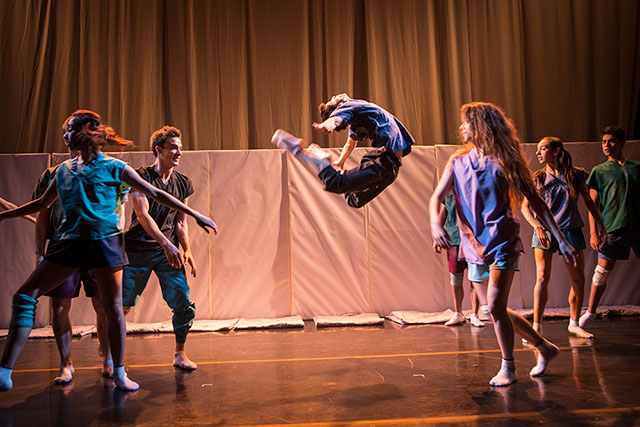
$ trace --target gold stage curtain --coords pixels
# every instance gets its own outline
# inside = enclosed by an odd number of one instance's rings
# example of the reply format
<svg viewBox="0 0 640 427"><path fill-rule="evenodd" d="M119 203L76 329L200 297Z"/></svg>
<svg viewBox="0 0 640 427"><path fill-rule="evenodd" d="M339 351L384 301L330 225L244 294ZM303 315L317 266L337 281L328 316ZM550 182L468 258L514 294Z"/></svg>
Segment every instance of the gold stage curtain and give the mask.
<svg viewBox="0 0 640 427"><path fill-rule="evenodd" d="M617 123L631 136L639 136L638 109L640 86L640 2L634 0L285 0L0 0L0 125L2 129L0 153L65 151L60 128L65 117L78 107L95 110L124 137L136 141L136 150L148 150L148 135L166 123L181 128L185 148L203 150L270 148L270 136L278 126L330 148L343 145L345 134L328 136L312 133L311 122L318 120L317 105L339 91L380 104L398 117L422 145L457 143L459 105L474 100L496 102L513 118L524 140L535 141L546 135L556 135L567 141L598 140L601 126Z"/></svg>

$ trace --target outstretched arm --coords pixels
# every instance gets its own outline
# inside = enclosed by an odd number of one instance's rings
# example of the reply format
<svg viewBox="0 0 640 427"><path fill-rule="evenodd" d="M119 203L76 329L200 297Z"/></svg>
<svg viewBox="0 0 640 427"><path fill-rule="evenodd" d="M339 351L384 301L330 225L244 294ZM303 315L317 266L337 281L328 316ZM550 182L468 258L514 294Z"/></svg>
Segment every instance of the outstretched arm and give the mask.
<svg viewBox="0 0 640 427"><path fill-rule="evenodd" d="M429 202L429 213L432 237L434 241L434 244L442 248L450 248L449 237L441 222L439 214L440 207L444 201L446 196L453 186L453 179L452 162L450 158L447 164L433 194L432 195Z"/></svg>
<svg viewBox="0 0 640 427"><path fill-rule="evenodd" d="M217 234L217 226L213 220L197 211L189 207L174 197L162 190L153 186L141 178L134 169L126 165L123 171L122 179L134 189L162 204L170 208L191 216L197 221L198 225L208 232L209 227Z"/></svg>
<svg viewBox="0 0 640 427"><path fill-rule="evenodd" d="M550 209L534 189L523 188L523 194L528 199L530 207L538 216L559 243L559 250L567 262L577 266L576 250L570 245L566 238L562 233L555 220Z"/></svg>
<svg viewBox="0 0 640 427"><path fill-rule="evenodd" d="M130 198L137 218L140 224L146 232L150 236L161 246L169 263L173 268L178 269L183 266L184 260L178 248L163 234L155 221L149 214L149 204L146 196L137 191L131 191Z"/></svg>
<svg viewBox="0 0 640 427"><path fill-rule="evenodd" d="M57 191L54 178L44 194L39 198L31 201L21 206L10 209L0 213L0 220L28 215L40 211L40 210L49 206L57 199ZM35 222L35 218L30 218L31 221Z"/></svg>
<svg viewBox="0 0 640 427"><path fill-rule="evenodd" d="M348 137L347 141L344 146L338 159L332 163L333 167L339 170L343 168L345 162L352 152L357 145L357 141L352 139L351 137Z"/></svg>
<svg viewBox="0 0 640 427"><path fill-rule="evenodd" d="M588 189L584 183L580 191L582 195L589 213L590 237L590 245L592 249L597 251L604 240L606 235L606 231L599 208L599 193L594 189Z"/></svg>
<svg viewBox="0 0 640 427"><path fill-rule="evenodd" d="M1 207L5 209L12 209L17 207L18 206L11 202L0 197L0 207ZM25 214L24 218L35 223L37 219L33 217Z"/></svg>
<svg viewBox="0 0 640 427"><path fill-rule="evenodd" d="M344 122L342 118L337 116L333 116L335 117L330 117L326 120L320 123L313 123L312 125L313 129L321 131L329 134L339 127L343 125Z"/></svg>
<svg viewBox="0 0 640 427"><path fill-rule="evenodd" d="M189 264L191 268L192 277L196 277L197 272L195 260L191 252L189 239L188 226L185 215L181 213L177 213L175 220L175 229L178 240L184 251L184 262ZM187 204L187 200L185 200L185 204Z"/></svg>

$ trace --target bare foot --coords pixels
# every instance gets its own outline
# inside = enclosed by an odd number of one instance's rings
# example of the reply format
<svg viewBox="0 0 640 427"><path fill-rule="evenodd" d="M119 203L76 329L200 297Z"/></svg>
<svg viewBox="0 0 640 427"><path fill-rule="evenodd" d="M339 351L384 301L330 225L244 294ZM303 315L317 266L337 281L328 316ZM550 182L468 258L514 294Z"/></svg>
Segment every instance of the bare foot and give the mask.
<svg viewBox="0 0 640 427"><path fill-rule="evenodd" d="M189 359L184 351L179 351L174 354L173 366L186 370L193 370L197 369L197 364Z"/></svg>

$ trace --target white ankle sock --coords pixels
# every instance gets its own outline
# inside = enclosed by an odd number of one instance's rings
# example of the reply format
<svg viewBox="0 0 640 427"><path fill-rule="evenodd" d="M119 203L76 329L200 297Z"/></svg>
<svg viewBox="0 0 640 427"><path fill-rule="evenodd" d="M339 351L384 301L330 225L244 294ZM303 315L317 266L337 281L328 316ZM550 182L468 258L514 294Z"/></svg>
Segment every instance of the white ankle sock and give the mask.
<svg viewBox="0 0 640 427"><path fill-rule="evenodd" d="M578 323L581 328L585 328L583 327L592 319L596 317L596 313L592 313L588 311L587 311L581 316L580 317Z"/></svg>
<svg viewBox="0 0 640 427"><path fill-rule="evenodd" d="M56 376L53 381L57 384L68 384L72 379L73 374L75 372L71 362L69 362L60 368L57 378Z"/></svg>
<svg viewBox="0 0 640 427"><path fill-rule="evenodd" d="M571 319L568 328L568 332L580 338L591 339L593 339L594 335L580 327L578 321L576 320Z"/></svg>
<svg viewBox="0 0 640 427"><path fill-rule="evenodd" d="M478 316L474 313L472 313L469 320L473 327L484 327L485 325L485 323L480 320Z"/></svg>
<svg viewBox="0 0 640 427"><path fill-rule="evenodd" d="M135 391L139 389L139 384L134 382L129 379L124 369L124 366L114 367L114 373L113 371L114 379L114 383L116 386L118 388L125 391Z"/></svg>
<svg viewBox="0 0 640 427"><path fill-rule="evenodd" d="M499 387L500 386L506 386L512 384L516 380L515 363L514 358L508 360L506 359L502 359L502 363L500 371L490 380L490 385Z"/></svg>
<svg viewBox="0 0 640 427"><path fill-rule="evenodd" d="M465 322L465 318L463 314L459 312L455 312L451 319L445 323L445 326L451 326L463 324Z"/></svg>
<svg viewBox="0 0 640 427"><path fill-rule="evenodd" d="M546 370L548 364L550 360L554 358L557 354L559 350L555 345L543 339L541 343L536 346L536 349L538 353L537 357L537 361L536 365L532 368L530 372L530 376L535 377L543 375Z"/></svg>

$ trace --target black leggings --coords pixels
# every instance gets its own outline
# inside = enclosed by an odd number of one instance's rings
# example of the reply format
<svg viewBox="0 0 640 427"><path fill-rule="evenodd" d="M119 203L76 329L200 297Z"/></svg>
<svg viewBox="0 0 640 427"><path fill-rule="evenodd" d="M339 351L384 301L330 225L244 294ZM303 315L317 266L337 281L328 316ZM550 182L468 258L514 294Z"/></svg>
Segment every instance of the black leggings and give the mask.
<svg viewBox="0 0 640 427"><path fill-rule="evenodd" d="M402 161L394 153L383 148L377 148L366 153L363 157L358 168L351 169L341 173L330 166L325 167L318 175L324 185L324 190L335 193L344 194L347 202L351 207L357 208L362 207L378 195L397 178Z"/></svg>

